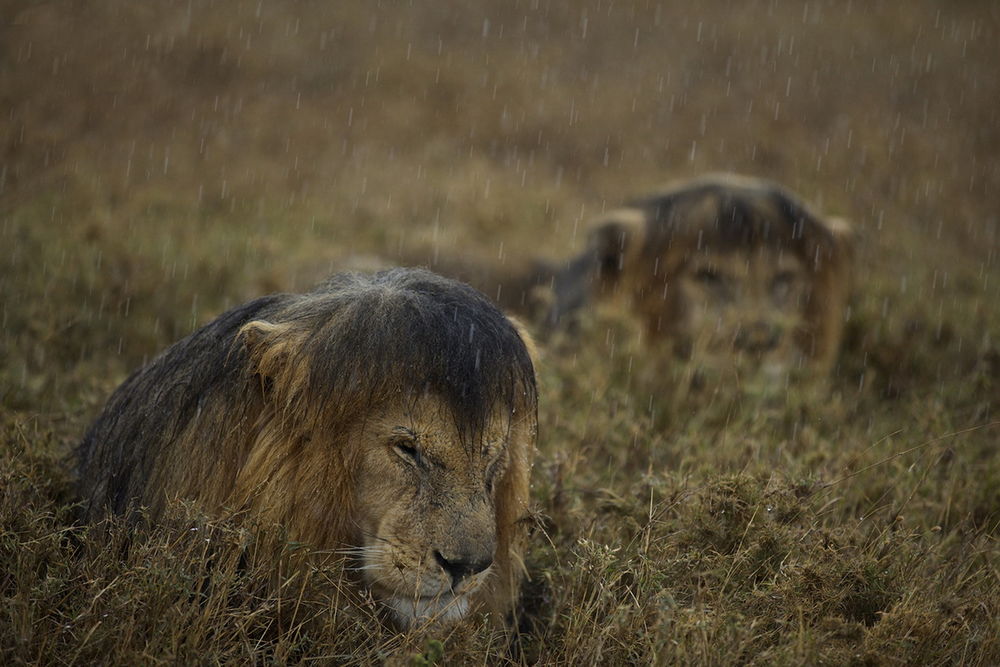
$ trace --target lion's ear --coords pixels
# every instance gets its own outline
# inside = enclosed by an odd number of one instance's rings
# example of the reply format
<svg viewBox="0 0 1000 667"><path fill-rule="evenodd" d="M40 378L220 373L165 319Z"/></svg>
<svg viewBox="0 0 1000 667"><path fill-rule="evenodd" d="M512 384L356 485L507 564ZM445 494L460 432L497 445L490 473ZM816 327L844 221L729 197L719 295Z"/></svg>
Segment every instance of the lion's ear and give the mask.
<svg viewBox="0 0 1000 667"><path fill-rule="evenodd" d="M297 345L291 332L292 326L287 323L274 323L263 320L254 320L243 325L238 332L237 340L241 341L246 351L251 373L261 377L266 388L273 386L274 381L287 370L288 361Z"/></svg>
<svg viewBox="0 0 1000 667"><path fill-rule="evenodd" d="M853 258L856 239L856 234L852 225L848 220L838 217L825 217L818 221L825 233L825 238L816 240L819 247L811 252L813 261L816 262L815 270L821 273L832 273L838 275L842 275L848 272Z"/></svg>
<svg viewBox="0 0 1000 667"><path fill-rule="evenodd" d="M614 290L622 275L634 261L644 242L646 225L645 215L640 209L625 208L612 211L598 221L589 235L587 248L583 253L574 258L558 271L552 281L551 305L545 320L546 327L553 327L575 314L595 295L600 295Z"/></svg>
<svg viewBox="0 0 1000 667"><path fill-rule="evenodd" d="M624 208L611 211L597 223L590 234L588 250L595 262L597 277L601 284L601 288L613 286L627 269L633 257L642 246L645 233L646 216L640 209Z"/></svg>
<svg viewBox="0 0 1000 667"><path fill-rule="evenodd" d="M856 241L856 233L854 227L851 222L844 218L838 217L825 218L825 225L828 231L833 237L841 254L849 255L853 253L853 249Z"/></svg>
<svg viewBox="0 0 1000 667"><path fill-rule="evenodd" d="M516 317L508 315L507 317L519 335L526 348L533 365L537 371L540 353L533 336L531 335L522 321Z"/></svg>

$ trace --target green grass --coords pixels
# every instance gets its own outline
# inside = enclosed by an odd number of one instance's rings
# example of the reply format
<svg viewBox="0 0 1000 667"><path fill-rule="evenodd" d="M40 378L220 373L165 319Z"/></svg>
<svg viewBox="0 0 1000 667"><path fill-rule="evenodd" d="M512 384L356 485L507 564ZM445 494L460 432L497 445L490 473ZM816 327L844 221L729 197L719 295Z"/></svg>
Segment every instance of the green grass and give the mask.
<svg viewBox="0 0 1000 667"><path fill-rule="evenodd" d="M444 8L275 2L165 3L154 6L107 0L87 5L0 2L0 186L0 662L6 664L296 662L523 663L995 664L1000 662L1000 229L994 200L1000 188L996 12L978 3L683 3L475 2ZM587 222L602 211L674 178L710 170L735 170L777 179L859 229L858 264L844 350L827 388L767 397L723 386L686 396L618 306L590 312L576 337L557 336L542 348L539 452L533 478L535 518L524 599L510 631L483 618L431 637L397 634L377 621L378 609L336 571L293 567L303 548L181 507L167 524L134 533L121 525L78 526L73 517L71 449L109 394L142 361L229 307L265 292L305 289L352 255L392 256L418 247L507 261L531 255L562 258L581 246Z"/></svg>

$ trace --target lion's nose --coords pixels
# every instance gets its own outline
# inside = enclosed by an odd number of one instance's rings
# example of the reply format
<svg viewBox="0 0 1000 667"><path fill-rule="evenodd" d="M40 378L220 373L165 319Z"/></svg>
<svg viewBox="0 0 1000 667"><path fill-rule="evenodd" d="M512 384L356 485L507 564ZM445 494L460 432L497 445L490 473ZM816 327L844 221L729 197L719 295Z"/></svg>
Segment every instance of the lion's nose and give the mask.
<svg viewBox="0 0 1000 667"><path fill-rule="evenodd" d="M456 586L465 578L483 571L490 567L493 563L493 556L483 559L478 559L467 555L451 559L446 558L440 551L435 550L434 555L437 562L442 568L452 579L452 586Z"/></svg>
<svg viewBox="0 0 1000 667"><path fill-rule="evenodd" d="M770 351L777 347L781 334L779 327L763 322L757 322L738 330L734 342L737 349L758 353Z"/></svg>

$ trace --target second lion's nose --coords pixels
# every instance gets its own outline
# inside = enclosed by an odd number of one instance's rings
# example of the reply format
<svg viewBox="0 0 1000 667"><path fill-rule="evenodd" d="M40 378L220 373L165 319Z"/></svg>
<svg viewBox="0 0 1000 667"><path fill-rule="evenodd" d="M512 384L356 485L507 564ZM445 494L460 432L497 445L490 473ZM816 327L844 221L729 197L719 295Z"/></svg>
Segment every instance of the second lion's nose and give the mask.
<svg viewBox="0 0 1000 667"><path fill-rule="evenodd" d="M780 339L780 331L778 327L764 322L757 322L739 330L734 341L735 345L738 349L750 352L766 352L775 349Z"/></svg>

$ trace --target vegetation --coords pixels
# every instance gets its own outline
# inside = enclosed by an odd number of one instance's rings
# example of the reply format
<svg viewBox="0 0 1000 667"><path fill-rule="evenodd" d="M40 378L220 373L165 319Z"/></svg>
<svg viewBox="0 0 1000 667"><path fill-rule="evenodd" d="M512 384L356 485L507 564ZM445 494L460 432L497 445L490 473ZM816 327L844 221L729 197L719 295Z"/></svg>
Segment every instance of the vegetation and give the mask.
<svg viewBox="0 0 1000 667"><path fill-rule="evenodd" d="M5 0L0 2L0 504L0 663L296 662L531 663L1000 664L1000 239L996 46L1000 16L988 3L775 1L678 3L540 0L460 3L162 2L45 3ZM578 248L590 217L669 180L711 169L774 177L830 213L851 217L860 231L856 292L841 360L825 390L762 398L733 384L686 395L661 377L622 310L609 305L584 321L577 335L547 341L539 371L542 396L530 581L512 631L484 619L433 636L399 635L379 622L377 607L335 570L291 568L300 544L272 552L266 535L180 507L167 525L136 532L114 522L90 527L74 522L71 449L113 388L143 360L232 305L264 292L303 289L353 255L391 256L419 244L502 263L531 255L561 257Z"/></svg>

